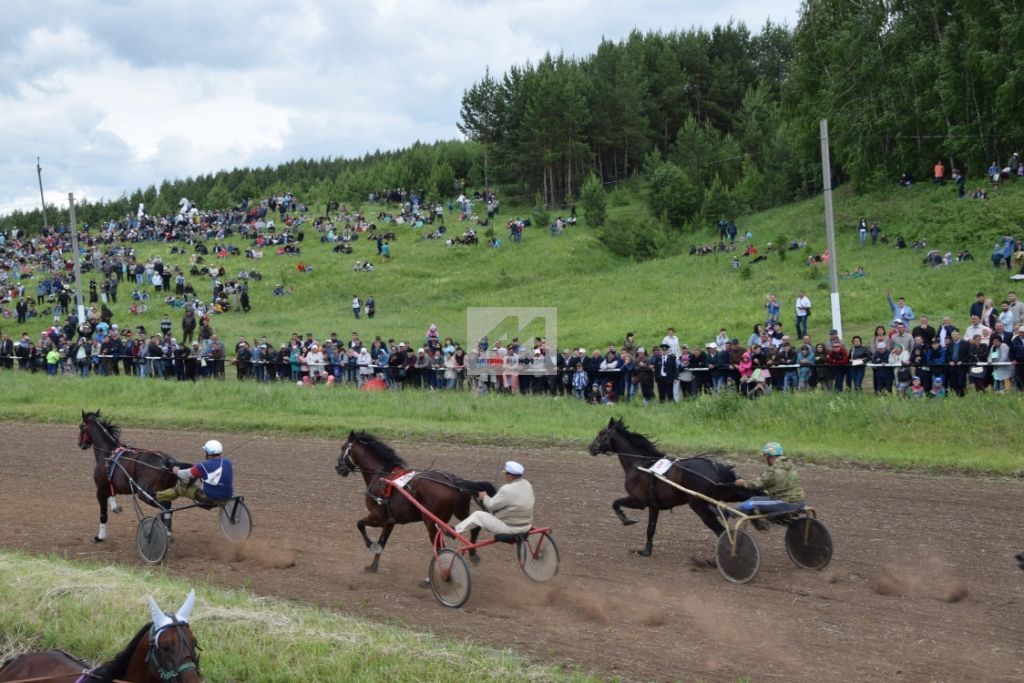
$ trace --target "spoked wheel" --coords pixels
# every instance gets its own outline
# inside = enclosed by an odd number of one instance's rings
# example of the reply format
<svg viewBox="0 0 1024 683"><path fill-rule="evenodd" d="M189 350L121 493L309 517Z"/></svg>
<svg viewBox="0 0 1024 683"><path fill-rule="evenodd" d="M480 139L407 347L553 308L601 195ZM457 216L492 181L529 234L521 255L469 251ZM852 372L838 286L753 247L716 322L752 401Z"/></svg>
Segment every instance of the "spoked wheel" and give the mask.
<svg viewBox="0 0 1024 683"><path fill-rule="evenodd" d="M831 561L833 550L833 544L831 536L824 524L815 518L803 517L793 522L788 528L785 535L785 546L788 554L793 563L802 568L820 570L826 567Z"/></svg>
<svg viewBox="0 0 1024 683"><path fill-rule="evenodd" d="M220 507L219 516L220 527L224 536L233 543L238 543L246 540L251 533L252 524L250 512L242 498L231 500Z"/></svg>
<svg viewBox="0 0 1024 683"><path fill-rule="evenodd" d="M431 558L428 570L428 575L430 582L430 587L435 598L445 607L458 608L464 605L470 596L471 582L469 568L464 558L458 553L450 549L441 549L435 558Z"/></svg>
<svg viewBox="0 0 1024 683"><path fill-rule="evenodd" d="M164 524L157 516L145 517L140 523L137 532L137 544L140 555L145 562L152 565L160 564L167 554L169 543L169 534Z"/></svg>
<svg viewBox="0 0 1024 683"><path fill-rule="evenodd" d="M529 536L523 541L517 544L517 559L524 573L532 580L536 582L545 582L550 580L557 574L559 567L559 552L556 544L550 534L545 532Z"/></svg>
<svg viewBox="0 0 1024 683"><path fill-rule="evenodd" d="M733 533L735 540L735 549L727 531L723 531L718 538L716 557L718 570L729 581L735 583L746 583L756 576L759 569L760 559L759 549L755 539L742 529L736 529Z"/></svg>

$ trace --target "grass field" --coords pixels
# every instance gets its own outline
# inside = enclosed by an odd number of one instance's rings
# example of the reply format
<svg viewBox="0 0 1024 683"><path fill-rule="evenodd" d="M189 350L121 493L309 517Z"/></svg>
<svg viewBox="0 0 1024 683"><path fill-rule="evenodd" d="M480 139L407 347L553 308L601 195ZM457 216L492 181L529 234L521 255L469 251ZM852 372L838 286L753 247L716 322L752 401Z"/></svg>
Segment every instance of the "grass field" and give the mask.
<svg viewBox="0 0 1024 683"><path fill-rule="evenodd" d="M269 247L259 262L235 255L224 262L229 277L255 267L265 278L251 285L252 312L216 316L213 327L232 348L238 336L265 336L279 345L292 331L324 338L336 331L343 340L355 329L367 343L376 335L420 345L431 322L438 325L441 335L467 342L466 308L473 306L556 306L560 346L595 348L620 343L631 330L643 346L660 341L667 326L674 326L682 340L691 344L711 341L722 326L744 341L755 323L763 320L764 293L779 293L786 331L792 331L794 293L805 288L816 307L809 326L812 337L820 340L830 328L827 268L806 266L806 255L825 251L822 202L818 197L736 220L742 233L750 229L756 246L805 238L808 250L770 254L769 260L738 271L730 269L731 254L688 256L687 246L718 239L711 229L680 238L682 253L640 264L612 255L583 223L554 238L544 229L528 228L521 244L510 243L502 226L515 212L506 208L494 223L504 246L492 250L485 245L446 247L442 241L418 239L423 232L404 225L386 226L397 233L390 262L377 259L374 243L359 239L352 255L335 254L308 225L300 256L275 255ZM835 198L839 269L845 272L863 264L868 277L841 283L845 337L870 334L875 325L892 321L884 291L890 287L920 313L937 320L947 313L962 327L968 323L967 310L978 289L991 293L997 301L1012 287L1007 270L995 270L987 259L997 234L1018 229L1024 205L1024 184L1004 187L988 201L956 200L952 188L921 187L854 198L842 188ZM923 251L883 246L859 248L854 227L861 217L878 221L886 234L929 238L929 246L944 252L969 247L978 260L943 268L922 267ZM137 317L127 315L132 286L125 282L113 307L117 322L156 330L161 314L170 311L178 334L181 312L153 300L147 313ZM372 293L377 301L377 319L354 321L350 306L353 292L363 298ZM144 242L136 245L141 259L159 253L168 264L186 264L186 256L170 255L168 244ZM612 194L612 213L635 211L638 199L634 190L624 189ZM375 262L376 273L351 272L355 260ZM296 293L285 297L270 296L277 283L293 286ZM197 292L206 300L212 292L207 278L194 281ZM449 236L459 235L468 225L449 218ZM313 266L313 273L298 273L295 267L300 261ZM34 338L45 324L41 321L26 327ZM381 207L363 207L372 219ZM6 323L3 331L21 333L18 328Z"/></svg>
<svg viewBox="0 0 1024 683"><path fill-rule="evenodd" d="M223 682L276 683L283 681L497 681L520 680L547 681L597 681L580 673L534 664L512 653L443 640L386 624L377 624L280 600L257 597L243 590L231 592L195 585L199 597L190 624L202 650L202 670L206 680ZM164 610L175 611L193 586L160 574L109 566L87 565L0 551L0 661L12 653L49 648L63 649L97 663L115 656L149 618L147 599L152 595Z"/></svg>
<svg viewBox="0 0 1024 683"><path fill-rule="evenodd" d="M472 443L507 443L513 449L528 451L531 445L558 444L584 449L611 416L623 416L632 427L655 437L670 453L718 450L734 453L754 453L764 441L781 440L789 453L807 461L1020 476L1024 471L1010 436L1024 406L1018 394L988 394L941 401L910 401L892 397L815 392L773 396L753 403L730 392L675 404L596 406L572 399L535 396L475 396L462 392L393 391L365 393L346 387L296 387L287 383L206 382L200 389L190 383L147 381L124 377L83 380L73 377L46 378L17 372L4 376L5 391L0 392L0 409L9 421L68 423L68 448L73 449L81 409L98 409L125 426L203 429L208 433L213 424L218 432L297 434L343 440L350 430L363 429L387 439L418 439L443 445L449 438ZM124 438L132 444L130 428Z"/></svg>

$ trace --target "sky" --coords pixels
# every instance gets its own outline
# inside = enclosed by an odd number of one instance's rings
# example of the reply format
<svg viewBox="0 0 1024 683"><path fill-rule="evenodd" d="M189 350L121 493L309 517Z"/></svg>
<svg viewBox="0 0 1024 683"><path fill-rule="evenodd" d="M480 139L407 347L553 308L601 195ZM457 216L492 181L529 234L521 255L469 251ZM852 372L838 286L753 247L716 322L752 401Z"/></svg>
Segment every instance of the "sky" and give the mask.
<svg viewBox="0 0 1024 683"><path fill-rule="evenodd" d="M633 29L671 31L739 21L755 32L768 21L795 26L800 0L426 0L288 0L202 0L6 0L0 26L0 215L39 207L36 160L40 156L46 202L66 206L68 193L91 200L110 199L160 181L246 166L263 166L302 157L348 157L407 146L418 140L461 139L456 126L462 93L483 75L486 66L497 77L510 66L540 59L546 52L583 56L593 52L602 38L620 40Z"/></svg>

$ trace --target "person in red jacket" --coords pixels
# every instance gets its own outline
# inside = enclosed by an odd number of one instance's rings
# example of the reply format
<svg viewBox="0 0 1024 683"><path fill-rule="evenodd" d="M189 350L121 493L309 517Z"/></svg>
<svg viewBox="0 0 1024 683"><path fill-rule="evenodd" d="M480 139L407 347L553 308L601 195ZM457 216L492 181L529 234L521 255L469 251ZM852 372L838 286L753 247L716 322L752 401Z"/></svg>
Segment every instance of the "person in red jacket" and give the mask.
<svg viewBox="0 0 1024 683"><path fill-rule="evenodd" d="M849 354L842 342L837 339L832 342L832 345L827 355L827 362L833 371L834 383L835 392L842 392L845 382L849 364Z"/></svg>

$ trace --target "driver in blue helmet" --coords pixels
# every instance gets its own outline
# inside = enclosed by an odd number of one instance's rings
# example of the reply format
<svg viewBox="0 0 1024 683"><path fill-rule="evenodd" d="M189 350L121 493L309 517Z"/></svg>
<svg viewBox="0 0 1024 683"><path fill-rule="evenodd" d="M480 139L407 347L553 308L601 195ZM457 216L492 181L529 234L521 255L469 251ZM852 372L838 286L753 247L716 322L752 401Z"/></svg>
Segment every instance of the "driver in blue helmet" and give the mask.
<svg viewBox="0 0 1024 683"><path fill-rule="evenodd" d="M179 479L177 486L157 492L155 497L158 502L169 502L183 496L199 503L217 504L233 498L233 467L231 461L223 455L223 446L218 440L208 440L202 448L206 459L190 467L180 468L176 466L171 470Z"/></svg>
<svg viewBox="0 0 1024 683"><path fill-rule="evenodd" d="M733 507L749 515L754 511L763 514L801 509L804 505L804 491L798 474L791 460L785 457L782 445L776 442L769 442L762 447L761 452L767 467L761 474L751 480L737 479L735 485L741 488L766 491L767 496L754 496Z"/></svg>

